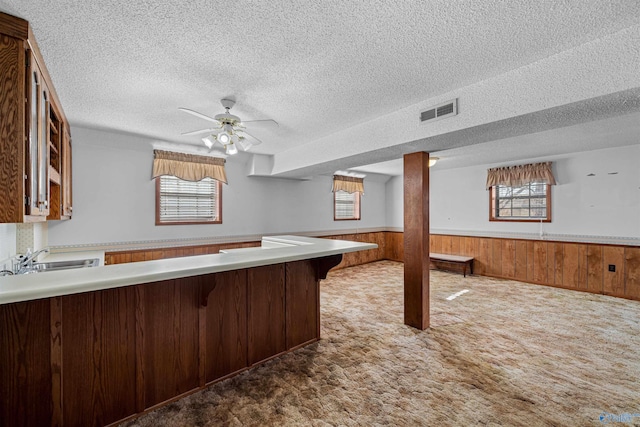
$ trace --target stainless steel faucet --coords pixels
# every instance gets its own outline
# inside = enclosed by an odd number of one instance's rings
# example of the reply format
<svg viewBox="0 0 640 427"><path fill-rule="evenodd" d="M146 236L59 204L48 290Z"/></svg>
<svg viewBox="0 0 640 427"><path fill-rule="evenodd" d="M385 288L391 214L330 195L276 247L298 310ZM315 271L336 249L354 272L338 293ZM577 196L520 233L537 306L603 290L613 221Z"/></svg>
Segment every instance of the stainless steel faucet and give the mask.
<svg viewBox="0 0 640 427"><path fill-rule="evenodd" d="M19 274L27 272L31 270L33 266L33 261L42 253L48 253L50 248L44 248L39 250L32 253L27 252L23 257L19 259L18 266L16 273Z"/></svg>

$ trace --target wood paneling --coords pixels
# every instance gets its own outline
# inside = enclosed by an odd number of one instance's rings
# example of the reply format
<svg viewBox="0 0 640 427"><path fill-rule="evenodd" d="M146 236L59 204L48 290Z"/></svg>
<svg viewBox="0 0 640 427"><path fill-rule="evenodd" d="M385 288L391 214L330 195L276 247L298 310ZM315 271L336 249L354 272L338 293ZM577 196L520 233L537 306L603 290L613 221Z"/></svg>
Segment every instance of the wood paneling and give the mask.
<svg viewBox="0 0 640 427"><path fill-rule="evenodd" d="M386 236L386 245L385 258L390 260L403 262L404 256L404 237L403 233L395 232L387 232L385 238ZM432 242L434 236L430 236Z"/></svg>
<svg viewBox="0 0 640 427"><path fill-rule="evenodd" d="M578 277L578 289L583 290L588 290L587 283L587 245L579 244L578 247L578 258L579 262Z"/></svg>
<svg viewBox="0 0 640 427"><path fill-rule="evenodd" d="M477 238L475 241L476 243L474 259L474 273L482 275L490 272L489 268L490 254L490 238Z"/></svg>
<svg viewBox="0 0 640 427"><path fill-rule="evenodd" d="M624 296L625 262L625 249L621 247L603 246L603 273L604 277L603 282L603 292L606 294L616 296ZM612 272L608 270L609 265L613 265L616 271Z"/></svg>
<svg viewBox="0 0 640 427"><path fill-rule="evenodd" d="M62 337L63 359L63 409L64 425L72 426L105 425L116 421L136 412L135 405L136 401L135 318L135 299L133 286L104 291L78 294L61 297L63 333Z"/></svg>
<svg viewBox="0 0 640 427"><path fill-rule="evenodd" d="M205 245L178 247L172 247L136 250L113 251L105 253L105 265L153 260L170 258L218 253L220 249L231 249L236 248L261 246L259 241L251 242L238 242L234 243Z"/></svg>
<svg viewBox="0 0 640 427"><path fill-rule="evenodd" d="M144 378L145 407L148 408L193 389L199 386L198 360L199 326L200 278L194 277L165 281L144 285L144 347L145 351L142 369Z"/></svg>
<svg viewBox="0 0 640 427"><path fill-rule="evenodd" d="M548 242L538 241L533 243L533 282L538 283L546 283L548 275Z"/></svg>
<svg viewBox="0 0 640 427"><path fill-rule="evenodd" d="M313 260L304 260L306 261L290 262L285 264L286 300L286 348L290 349L315 339L319 338L319 283L317 279L316 264Z"/></svg>
<svg viewBox="0 0 640 427"><path fill-rule="evenodd" d="M559 243L555 243L555 254L554 258L555 264L554 269L555 275L554 284L562 286L563 282L563 271L564 249L565 244Z"/></svg>
<svg viewBox="0 0 640 427"><path fill-rule="evenodd" d="M243 269L204 276L202 281L212 281L214 286L208 297L208 302L206 308L206 339L205 368L206 382L210 382L247 367L247 270Z"/></svg>
<svg viewBox="0 0 640 427"><path fill-rule="evenodd" d="M502 240L498 239L491 239L489 243L490 243L490 254L489 259L490 259L488 267L490 274L498 276L501 276L503 272L502 271L503 266L502 261Z"/></svg>
<svg viewBox="0 0 640 427"><path fill-rule="evenodd" d="M285 283L284 264L253 268L248 271L248 364L252 365L282 352L286 350L285 313Z"/></svg>
<svg viewBox="0 0 640 427"><path fill-rule="evenodd" d="M551 242L547 242L547 262L546 266L547 272L547 282L554 285L555 277L555 253L556 255L555 247L555 243Z"/></svg>
<svg viewBox="0 0 640 427"><path fill-rule="evenodd" d="M430 235L430 252L440 253L444 253L443 250L443 242L444 236L440 235Z"/></svg>
<svg viewBox="0 0 640 427"><path fill-rule="evenodd" d="M473 256L475 252L474 247L475 249L475 238L473 237L463 237L463 244L461 250L461 255L469 256Z"/></svg>
<svg viewBox="0 0 640 427"><path fill-rule="evenodd" d="M640 299L640 248L625 248L625 291L624 295L629 298Z"/></svg>
<svg viewBox="0 0 640 427"><path fill-rule="evenodd" d="M635 299L640 299L640 248L635 247L581 243L516 239L487 238L466 236L461 236L457 255L471 256L475 258L474 273L505 278L511 278L521 281L562 287ZM387 232L386 249L386 258L397 261L403 261L401 246L404 233L394 232ZM456 245L455 236L431 235L431 251L442 250L442 241L451 241L452 252ZM616 272L608 272L609 264L616 266Z"/></svg>
<svg viewBox="0 0 640 427"><path fill-rule="evenodd" d="M526 272L526 280L529 282L534 282L534 268L535 264L534 257L534 241L526 241L526 253L527 253L526 257L527 261Z"/></svg>
<svg viewBox="0 0 640 427"><path fill-rule="evenodd" d="M0 426L42 426L51 425L52 409L49 403L52 399L52 377L50 353L51 349L50 326L50 303L48 299L0 305Z"/></svg>
<svg viewBox="0 0 640 427"><path fill-rule="evenodd" d="M527 242L522 240L517 240L515 243L515 279L522 281L527 281Z"/></svg>
<svg viewBox="0 0 640 427"><path fill-rule="evenodd" d="M595 293L603 293L603 250L602 246L596 245L587 245L587 291Z"/></svg>
<svg viewBox="0 0 640 427"><path fill-rule="evenodd" d="M515 257L516 253L514 240L506 240L501 240L502 246L502 250L501 252L502 258L500 262L502 263L502 276L509 278L514 278L515 276L516 261Z"/></svg>
<svg viewBox="0 0 640 427"><path fill-rule="evenodd" d="M454 255L460 254L461 248L461 243L462 237L458 236L451 236L451 254L456 254Z"/></svg>
<svg viewBox="0 0 640 427"><path fill-rule="evenodd" d="M452 252L452 236L444 235L445 236L441 236L441 251L443 251L439 253L447 254L451 254Z"/></svg>
<svg viewBox="0 0 640 427"><path fill-rule="evenodd" d="M568 243L563 245L563 256L562 260L563 270L562 274L563 278L563 286L574 289L579 289L579 269L580 265L579 258L579 244Z"/></svg>

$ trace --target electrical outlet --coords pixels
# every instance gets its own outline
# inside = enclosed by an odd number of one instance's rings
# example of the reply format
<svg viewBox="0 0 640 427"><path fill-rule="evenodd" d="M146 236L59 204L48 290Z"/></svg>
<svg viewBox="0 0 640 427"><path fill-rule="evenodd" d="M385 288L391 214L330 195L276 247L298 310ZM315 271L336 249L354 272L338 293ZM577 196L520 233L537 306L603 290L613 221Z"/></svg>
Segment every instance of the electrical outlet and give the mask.
<svg viewBox="0 0 640 427"><path fill-rule="evenodd" d="M608 271L613 272L617 271L616 270L616 266L612 264L609 264L608 267Z"/></svg>

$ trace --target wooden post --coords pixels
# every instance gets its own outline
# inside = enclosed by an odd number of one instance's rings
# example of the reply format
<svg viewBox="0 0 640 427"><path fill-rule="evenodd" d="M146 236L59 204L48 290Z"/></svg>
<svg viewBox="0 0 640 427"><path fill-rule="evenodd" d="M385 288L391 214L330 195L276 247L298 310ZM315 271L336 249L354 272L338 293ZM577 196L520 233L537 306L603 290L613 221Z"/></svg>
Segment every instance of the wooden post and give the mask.
<svg viewBox="0 0 640 427"><path fill-rule="evenodd" d="M404 155L404 324L423 330L429 328L429 171L428 166L429 154L425 152L419 152Z"/></svg>

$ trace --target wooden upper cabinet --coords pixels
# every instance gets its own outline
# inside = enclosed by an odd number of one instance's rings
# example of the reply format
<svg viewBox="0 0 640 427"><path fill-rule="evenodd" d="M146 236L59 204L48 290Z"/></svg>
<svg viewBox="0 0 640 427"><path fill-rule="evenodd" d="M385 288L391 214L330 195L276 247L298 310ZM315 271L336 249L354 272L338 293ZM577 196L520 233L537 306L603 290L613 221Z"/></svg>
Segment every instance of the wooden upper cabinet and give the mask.
<svg viewBox="0 0 640 427"><path fill-rule="evenodd" d="M0 12L0 223L36 222L57 219L69 219L71 215L71 141L68 123L28 22Z"/></svg>

